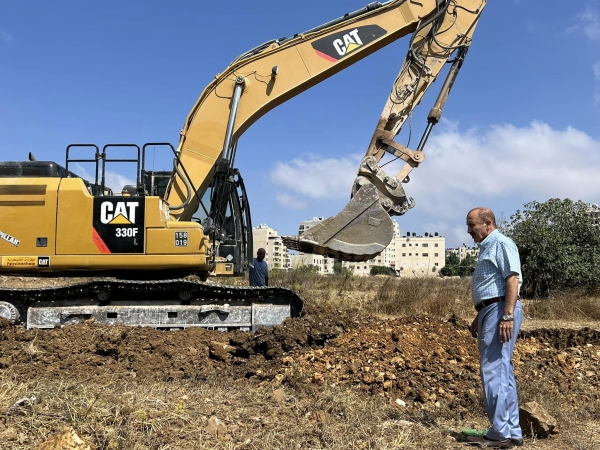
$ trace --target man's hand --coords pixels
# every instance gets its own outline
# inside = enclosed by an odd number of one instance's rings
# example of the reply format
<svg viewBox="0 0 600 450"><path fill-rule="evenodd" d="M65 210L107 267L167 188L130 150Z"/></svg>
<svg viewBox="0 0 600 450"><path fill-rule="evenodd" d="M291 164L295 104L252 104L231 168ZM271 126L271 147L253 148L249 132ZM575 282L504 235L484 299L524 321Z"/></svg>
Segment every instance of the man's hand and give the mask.
<svg viewBox="0 0 600 450"><path fill-rule="evenodd" d="M499 330L499 334L500 340L502 343L506 343L510 341L512 339L513 331L513 326L514 322L512 321L500 321Z"/></svg>
<svg viewBox="0 0 600 450"><path fill-rule="evenodd" d="M470 334L471 332L472 337L477 338L478 334L478 322L479 312L471 324L469 328Z"/></svg>

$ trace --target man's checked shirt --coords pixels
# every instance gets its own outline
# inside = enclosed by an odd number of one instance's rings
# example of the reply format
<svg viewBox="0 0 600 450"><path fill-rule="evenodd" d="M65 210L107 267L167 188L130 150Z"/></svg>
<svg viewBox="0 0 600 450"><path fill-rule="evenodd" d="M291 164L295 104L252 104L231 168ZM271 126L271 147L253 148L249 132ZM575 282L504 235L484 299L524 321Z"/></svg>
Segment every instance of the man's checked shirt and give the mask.
<svg viewBox="0 0 600 450"><path fill-rule="evenodd" d="M480 243L480 253L474 274L472 280L472 297L475 305L484 300L505 295L505 281L508 276L512 274L519 274L519 279L518 293L522 284L522 278L520 260L518 250L516 244L509 238L500 233L498 230L494 230Z"/></svg>

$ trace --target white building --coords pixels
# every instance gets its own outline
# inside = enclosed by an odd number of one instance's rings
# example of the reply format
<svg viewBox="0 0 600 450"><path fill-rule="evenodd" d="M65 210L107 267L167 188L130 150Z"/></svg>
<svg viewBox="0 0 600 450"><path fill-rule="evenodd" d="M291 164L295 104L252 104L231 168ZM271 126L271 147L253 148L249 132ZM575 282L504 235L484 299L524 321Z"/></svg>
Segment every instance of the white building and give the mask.
<svg viewBox="0 0 600 450"><path fill-rule="evenodd" d="M480 251L479 247L468 247L463 243L461 247L455 248L450 248L446 249L446 256L453 254L457 255L460 261L464 260L468 254L478 260L479 253Z"/></svg>
<svg viewBox="0 0 600 450"><path fill-rule="evenodd" d="M277 230L270 228L266 224L262 224L252 229L253 238L254 256L256 258L256 251L260 248L264 248L266 253L265 260L267 262L269 269L281 269L288 270L291 266L290 258L288 254L287 247L283 244L281 236L278 236Z"/></svg>
<svg viewBox="0 0 600 450"><path fill-rule="evenodd" d="M400 277L409 277L438 276L439 271L445 266L445 237L439 236L438 232L432 233L427 232L423 237L414 233L407 232L406 236L402 236L396 242L399 265L398 263L395 270L400 271Z"/></svg>
<svg viewBox="0 0 600 450"><path fill-rule="evenodd" d="M317 267L318 272L322 274L334 274L334 269L333 267L337 260L326 256L313 254L300 253L290 255L291 267L296 268L303 266L313 266Z"/></svg>

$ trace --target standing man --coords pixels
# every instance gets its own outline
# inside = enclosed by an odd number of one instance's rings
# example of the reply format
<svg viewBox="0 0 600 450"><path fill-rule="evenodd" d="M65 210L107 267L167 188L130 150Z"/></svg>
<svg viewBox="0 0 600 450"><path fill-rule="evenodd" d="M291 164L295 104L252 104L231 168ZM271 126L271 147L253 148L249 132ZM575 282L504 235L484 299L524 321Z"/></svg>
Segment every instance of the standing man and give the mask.
<svg viewBox="0 0 600 450"><path fill-rule="evenodd" d="M489 208L479 207L469 211L466 221L468 232L476 243L480 243L480 254L472 280L472 296L477 315L470 327L471 334L478 339L480 358L480 370L484 393L484 406L492 426L485 436L467 437L467 442L485 447L506 448L523 444L522 433L519 423L519 414L517 392L512 363L512 355L523 318L522 306L519 297L522 276L518 250L514 242L497 230L495 216Z"/></svg>
<svg viewBox="0 0 600 450"><path fill-rule="evenodd" d="M266 253L263 248L259 248L257 252L257 257L254 259L253 264L249 269L249 282L250 286L268 286L268 265L264 260Z"/></svg>

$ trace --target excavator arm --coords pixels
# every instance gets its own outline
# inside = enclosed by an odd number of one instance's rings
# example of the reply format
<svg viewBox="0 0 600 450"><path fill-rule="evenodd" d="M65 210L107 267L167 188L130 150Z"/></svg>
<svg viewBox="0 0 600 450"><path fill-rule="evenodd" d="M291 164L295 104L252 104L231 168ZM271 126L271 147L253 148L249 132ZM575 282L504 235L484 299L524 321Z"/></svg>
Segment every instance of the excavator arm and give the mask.
<svg viewBox="0 0 600 450"><path fill-rule="evenodd" d="M403 184L409 181L409 173L424 161L423 148L433 125L438 122L449 91L462 63L486 0L391 0L386 2L374 2L359 10L294 37L272 40L238 57L205 88L186 119L180 138L173 177L167 191L166 199L170 206L171 216L183 221L190 220L200 205L209 213L210 219L205 224L205 231L215 241L221 231L230 191L226 186L234 182L234 165L238 139L249 126L268 111L394 41L413 32L407 56L394 83L352 189L352 199L340 214L327 220L303 236L285 238L288 248L329 255L348 260L366 260L381 252L389 243L394 233L390 215L403 215L415 202L406 196ZM437 101L428 118L428 127L416 151L408 149L393 140L424 94L453 55L454 61ZM388 175L378 164L386 152L406 162L397 175ZM211 205L208 209L202 202L209 187Z"/></svg>

